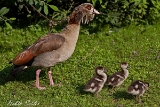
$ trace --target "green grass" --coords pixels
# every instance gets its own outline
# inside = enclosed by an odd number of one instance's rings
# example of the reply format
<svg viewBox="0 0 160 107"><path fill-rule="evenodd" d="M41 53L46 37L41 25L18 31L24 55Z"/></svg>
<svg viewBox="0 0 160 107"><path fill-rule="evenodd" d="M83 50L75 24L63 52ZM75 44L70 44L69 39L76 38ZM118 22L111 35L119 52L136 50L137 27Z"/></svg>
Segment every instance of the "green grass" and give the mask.
<svg viewBox="0 0 160 107"><path fill-rule="evenodd" d="M104 28L102 31L94 33L94 32L90 33L82 26L75 52L70 59L65 62L58 65L52 67L52 71L53 79L55 84L61 83L63 87L53 87L49 86L49 82L46 70L42 71L40 77L40 82L41 86L45 86L46 90L41 91L35 88L33 85L35 82L35 73L36 69L32 68L27 69L23 72L18 75L15 79L10 77L9 73L12 67L8 62L14 58L16 54L17 54L36 40L41 36L46 34L48 30L44 28L37 25L26 28L20 29L14 29L10 30L6 29L0 29L0 104L2 107L11 106L11 102L19 104L22 107L27 105L31 107L35 106L40 107L138 107L142 106L147 107L160 107L160 40L160 26L158 23L157 25L139 26L132 25L125 28L119 30L108 35L109 28ZM128 62L131 67L129 70L129 76L119 89L115 89L115 91L111 96L108 89L105 86L99 94L99 98L95 98L92 94L83 92L83 89L86 83L94 74L94 70L96 66L101 65L108 69L107 75L110 75L118 70L120 70L119 65L123 61ZM144 100L144 103L135 104L135 102L132 95L127 94L125 91L132 81L138 79L149 82L150 84L149 90L142 96L142 100ZM135 52L138 54L133 54Z"/></svg>

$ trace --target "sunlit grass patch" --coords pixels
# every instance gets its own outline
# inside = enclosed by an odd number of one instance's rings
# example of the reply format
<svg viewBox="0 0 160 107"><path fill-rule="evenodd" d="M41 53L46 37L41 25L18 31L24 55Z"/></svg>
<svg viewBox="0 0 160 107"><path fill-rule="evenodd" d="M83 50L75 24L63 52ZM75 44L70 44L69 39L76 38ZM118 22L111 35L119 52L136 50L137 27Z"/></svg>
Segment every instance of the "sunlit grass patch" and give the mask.
<svg viewBox="0 0 160 107"><path fill-rule="evenodd" d="M26 106L27 104L30 106L38 106L45 107L43 106L65 107L67 106L72 107L76 106L83 107L116 107L124 107L141 106L148 107L152 106L156 107L160 106L159 102L160 96L160 83L159 85L160 77L160 27L158 23L157 25L139 26L132 25L124 28L119 29L119 31L114 31L108 35L107 33L110 29L105 29L104 31L93 33L95 32L87 32L87 30L83 28L81 30L75 51L71 58L65 62L58 65L52 67L52 73L55 84L61 83L63 85L60 87L50 87L48 77L44 69L40 76L40 83L48 89L41 91L34 87L35 79L35 68L30 68L25 70L21 73L14 79L9 76L9 73L11 69L11 65L7 63L14 58L16 54L22 51L23 49L31 44L40 37L46 34L48 31L47 29L40 26L31 26L27 28L23 29L13 29L9 31L4 29L0 34L0 77L0 105L4 107L5 106L12 106L9 104L15 104L16 102L23 103L19 106ZM115 89L114 95L110 95L108 88L105 86L99 94L99 98L95 98L92 94L83 92L83 89L87 81L93 76L95 72L94 70L96 66L101 65L108 69L107 76L121 69L119 63L126 60L131 67L129 70L129 76L119 89ZM128 95L125 91L132 81L138 79L150 82L149 90L142 97L144 103L135 104L135 102L132 95Z"/></svg>

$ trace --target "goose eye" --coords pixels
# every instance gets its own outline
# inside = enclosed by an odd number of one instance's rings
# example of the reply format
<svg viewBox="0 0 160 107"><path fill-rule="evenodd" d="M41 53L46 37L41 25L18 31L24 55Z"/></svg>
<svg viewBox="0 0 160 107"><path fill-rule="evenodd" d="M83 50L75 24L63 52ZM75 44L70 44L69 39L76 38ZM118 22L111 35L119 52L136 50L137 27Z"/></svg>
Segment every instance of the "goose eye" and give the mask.
<svg viewBox="0 0 160 107"><path fill-rule="evenodd" d="M91 10L92 6L91 5L87 5L86 8L89 10Z"/></svg>

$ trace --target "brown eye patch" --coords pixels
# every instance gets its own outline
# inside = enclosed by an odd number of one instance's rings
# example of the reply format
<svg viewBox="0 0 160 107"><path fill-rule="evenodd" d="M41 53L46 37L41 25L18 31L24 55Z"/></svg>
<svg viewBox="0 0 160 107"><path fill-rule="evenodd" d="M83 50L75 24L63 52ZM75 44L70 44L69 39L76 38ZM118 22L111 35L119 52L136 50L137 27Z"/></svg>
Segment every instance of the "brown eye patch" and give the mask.
<svg viewBox="0 0 160 107"><path fill-rule="evenodd" d="M86 8L89 10L91 10L92 6L91 5L87 5Z"/></svg>

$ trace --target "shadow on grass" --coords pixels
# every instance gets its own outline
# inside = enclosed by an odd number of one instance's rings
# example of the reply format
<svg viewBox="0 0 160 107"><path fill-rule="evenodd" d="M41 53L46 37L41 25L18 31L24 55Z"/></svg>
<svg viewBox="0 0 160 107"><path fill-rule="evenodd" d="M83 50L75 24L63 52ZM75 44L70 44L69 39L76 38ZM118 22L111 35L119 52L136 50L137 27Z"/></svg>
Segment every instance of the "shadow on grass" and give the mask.
<svg viewBox="0 0 160 107"><path fill-rule="evenodd" d="M83 84L78 84L78 86L76 88L77 93L82 94L80 95L85 95L90 94L88 95L94 96L94 94L89 92L85 92L83 89L85 88L85 85Z"/></svg>
<svg viewBox="0 0 160 107"><path fill-rule="evenodd" d="M129 100L134 99L132 95L129 94L125 91L116 91L113 93L113 97L116 99L121 99L122 98L126 100L127 98Z"/></svg>
<svg viewBox="0 0 160 107"><path fill-rule="evenodd" d="M79 93L83 95L87 93L83 90L85 86L84 84L78 84L77 88L76 86L77 93Z"/></svg>
<svg viewBox="0 0 160 107"><path fill-rule="evenodd" d="M3 85L7 82L11 80L11 79L10 75L8 75L10 71L12 68L11 66L5 68L1 71L0 72L0 85Z"/></svg>
<svg viewBox="0 0 160 107"><path fill-rule="evenodd" d="M10 73L10 72L12 68L12 66L9 66L0 71L0 85L4 85L6 83L10 81L21 81L25 83L29 81L35 80L36 72L37 68L35 68L31 67L26 69L22 71L15 77L11 76ZM40 75L40 76L44 76L45 74L45 73L43 70Z"/></svg>

